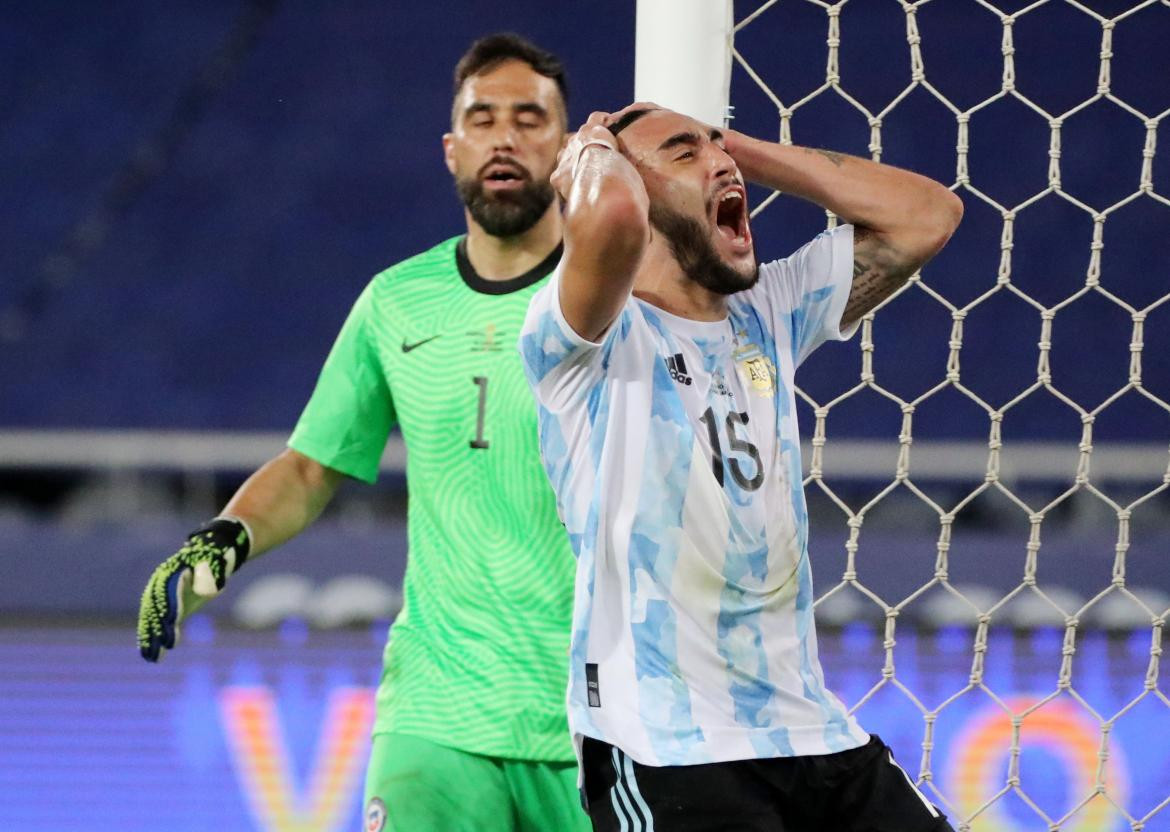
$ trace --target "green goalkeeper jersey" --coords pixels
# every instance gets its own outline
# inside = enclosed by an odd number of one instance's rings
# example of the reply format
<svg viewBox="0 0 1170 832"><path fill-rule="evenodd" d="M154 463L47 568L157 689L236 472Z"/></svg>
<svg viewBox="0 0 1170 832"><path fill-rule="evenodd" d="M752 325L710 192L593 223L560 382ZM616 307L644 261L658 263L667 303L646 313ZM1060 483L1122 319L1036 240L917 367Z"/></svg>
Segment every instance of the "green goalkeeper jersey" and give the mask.
<svg viewBox="0 0 1170 832"><path fill-rule="evenodd" d="M290 439L289 446L327 466L367 482L374 481L389 430L399 424L407 449L408 551L403 607L392 627L385 651L374 731L405 733L474 753L527 760L564 761L574 760L565 712L574 561L539 455L535 406L515 347L530 299L560 259L560 247L530 273L505 282L480 279L465 256L465 239L459 236L377 274L357 300L326 361L313 394Z"/></svg>

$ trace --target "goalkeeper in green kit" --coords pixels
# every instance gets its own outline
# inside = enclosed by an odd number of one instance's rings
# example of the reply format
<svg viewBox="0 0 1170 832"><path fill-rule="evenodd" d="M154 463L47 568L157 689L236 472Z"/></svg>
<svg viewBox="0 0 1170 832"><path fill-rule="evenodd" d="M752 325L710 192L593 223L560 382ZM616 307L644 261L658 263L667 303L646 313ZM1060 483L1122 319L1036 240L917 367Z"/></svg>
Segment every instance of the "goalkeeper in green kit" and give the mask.
<svg viewBox="0 0 1170 832"><path fill-rule="evenodd" d="M560 208L549 180L568 126L563 69L556 57L513 35L495 35L474 43L456 67L451 132L443 136L444 155L466 209L467 232L376 275L352 307L286 450L251 475L222 512L153 573L143 596L137 634L141 653L150 662L176 645L181 618L217 592L246 561L296 535L318 516L345 475L372 483L391 427L398 424L408 447L409 553L402 608L386 646L365 792L364 829L376 830L579 830L590 828L576 792L577 770L565 713L567 658L575 563L538 455L536 412L514 346L531 299L561 258Z"/></svg>

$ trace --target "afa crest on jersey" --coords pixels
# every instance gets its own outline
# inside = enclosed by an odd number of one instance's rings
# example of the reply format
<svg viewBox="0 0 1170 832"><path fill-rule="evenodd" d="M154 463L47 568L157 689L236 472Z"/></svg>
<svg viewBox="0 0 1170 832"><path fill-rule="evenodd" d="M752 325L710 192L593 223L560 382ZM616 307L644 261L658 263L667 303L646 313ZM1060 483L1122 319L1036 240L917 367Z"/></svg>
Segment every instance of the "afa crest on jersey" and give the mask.
<svg viewBox="0 0 1170 832"><path fill-rule="evenodd" d="M754 342L738 347L733 352L733 358L743 382L755 391L763 395L773 395L775 390L776 368L774 364Z"/></svg>

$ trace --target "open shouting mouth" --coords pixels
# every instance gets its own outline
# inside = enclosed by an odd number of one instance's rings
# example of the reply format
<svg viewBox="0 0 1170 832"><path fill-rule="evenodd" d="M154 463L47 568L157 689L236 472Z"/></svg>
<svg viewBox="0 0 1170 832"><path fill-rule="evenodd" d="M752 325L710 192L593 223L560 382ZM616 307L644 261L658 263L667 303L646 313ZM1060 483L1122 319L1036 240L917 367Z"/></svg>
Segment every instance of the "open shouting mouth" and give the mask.
<svg viewBox="0 0 1170 832"><path fill-rule="evenodd" d="M743 185L732 183L717 190L712 200L711 213L711 220L721 236L736 253L752 251L746 195Z"/></svg>

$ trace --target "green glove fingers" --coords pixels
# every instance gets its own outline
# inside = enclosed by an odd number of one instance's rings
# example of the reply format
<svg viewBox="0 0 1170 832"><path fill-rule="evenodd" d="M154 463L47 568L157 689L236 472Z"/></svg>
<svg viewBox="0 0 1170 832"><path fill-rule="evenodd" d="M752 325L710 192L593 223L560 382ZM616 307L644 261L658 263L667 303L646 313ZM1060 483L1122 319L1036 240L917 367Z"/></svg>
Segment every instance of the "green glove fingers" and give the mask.
<svg viewBox="0 0 1170 832"><path fill-rule="evenodd" d="M227 579L246 561L251 546L247 528L238 520L220 516L191 534L182 548L156 568L149 580L142 596L137 629L138 644L141 655L148 661L157 661L165 650L173 649L178 639L178 628L183 616L183 600L192 590L196 596L211 598L224 588Z"/></svg>

